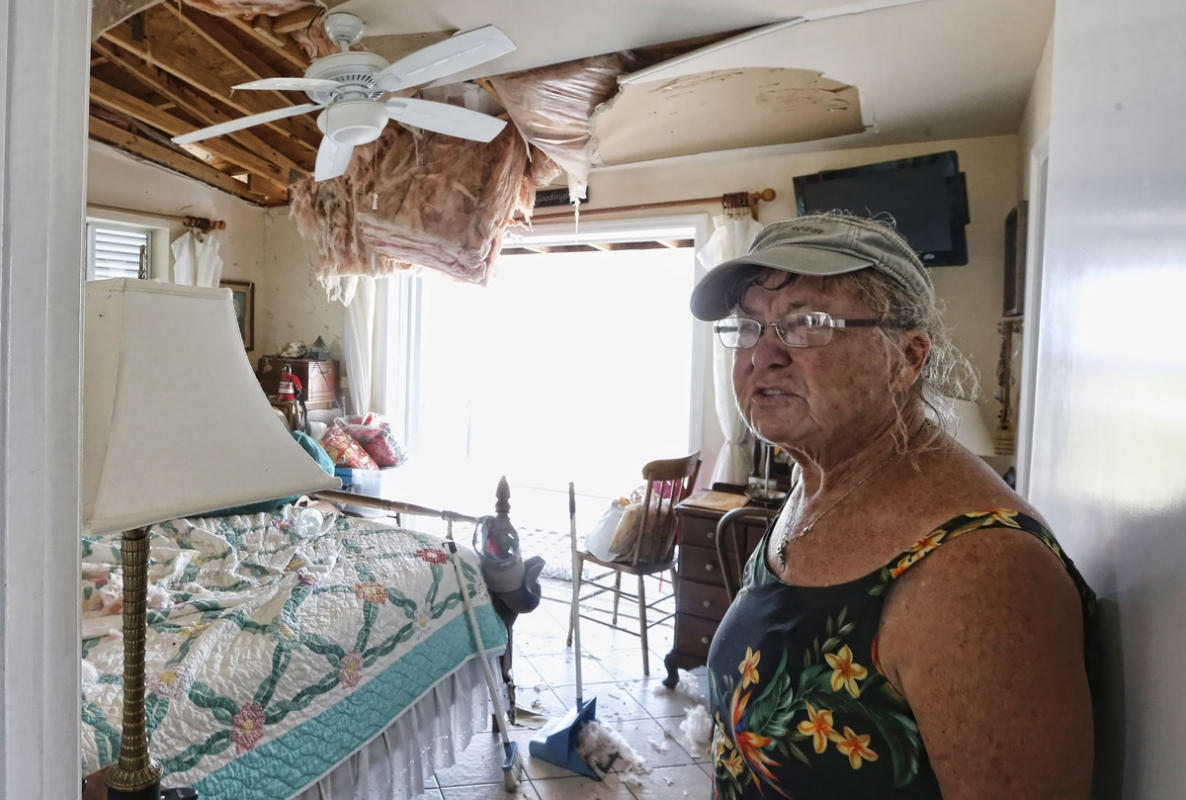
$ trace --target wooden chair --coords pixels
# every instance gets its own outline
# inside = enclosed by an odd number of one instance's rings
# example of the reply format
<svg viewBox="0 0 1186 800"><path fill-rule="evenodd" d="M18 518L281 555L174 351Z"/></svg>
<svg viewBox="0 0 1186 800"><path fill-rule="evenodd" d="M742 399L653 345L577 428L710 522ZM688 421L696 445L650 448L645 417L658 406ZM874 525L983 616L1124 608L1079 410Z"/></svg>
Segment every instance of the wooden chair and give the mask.
<svg viewBox="0 0 1186 800"><path fill-rule="evenodd" d="M744 506L726 512L719 520L715 530L714 543L723 584L730 602L734 599L739 590L745 565L751 553L746 542L747 529L745 525L739 524L743 519L752 522L759 520L767 525L779 516L780 509L757 506Z"/></svg>
<svg viewBox="0 0 1186 800"><path fill-rule="evenodd" d="M671 593L648 603L645 592L644 577L667 571L671 572L674 586L674 558L677 539L677 518L673 507L690 493L696 481L700 466L699 451L683 458L653 461L643 466L642 473L646 486L637 535L629 552L612 561L605 561L586 551L578 552L577 568L573 578L582 618L641 636L644 675L649 675L648 629L672 617L674 612L648 621L647 612L670 598ZM638 606L639 632L618 625L619 602L624 597ZM586 601L605 592L613 592L612 619L608 622L589 613L597 610L586 606ZM638 577L637 595L621 589L621 580L623 573ZM582 574L586 561L611 570L586 580ZM572 645L573 626L571 616L567 644ZM581 588L585 585L594 587L594 591L581 595ZM604 582L612 573L614 579L612 585Z"/></svg>

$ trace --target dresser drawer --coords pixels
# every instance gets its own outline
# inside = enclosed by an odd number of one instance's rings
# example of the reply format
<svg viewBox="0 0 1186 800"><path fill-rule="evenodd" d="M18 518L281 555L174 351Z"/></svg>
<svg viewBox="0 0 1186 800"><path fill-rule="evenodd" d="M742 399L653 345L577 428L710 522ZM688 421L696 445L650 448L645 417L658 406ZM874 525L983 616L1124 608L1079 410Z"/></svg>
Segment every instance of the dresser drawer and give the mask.
<svg viewBox="0 0 1186 800"><path fill-rule="evenodd" d="M718 625L718 621L692 616L680 615L676 627L674 649L681 653L701 659L706 658L710 644Z"/></svg>
<svg viewBox="0 0 1186 800"><path fill-rule="evenodd" d="M680 583L677 605L678 613L714 620L720 620L729 606L729 599L723 586L701 583L689 580Z"/></svg>
<svg viewBox="0 0 1186 800"><path fill-rule="evenodd" d="M681 581L687 580L723 586L719 565L715 549L691 546L685 543L679 547L679 556L678 573Z"/></svg>

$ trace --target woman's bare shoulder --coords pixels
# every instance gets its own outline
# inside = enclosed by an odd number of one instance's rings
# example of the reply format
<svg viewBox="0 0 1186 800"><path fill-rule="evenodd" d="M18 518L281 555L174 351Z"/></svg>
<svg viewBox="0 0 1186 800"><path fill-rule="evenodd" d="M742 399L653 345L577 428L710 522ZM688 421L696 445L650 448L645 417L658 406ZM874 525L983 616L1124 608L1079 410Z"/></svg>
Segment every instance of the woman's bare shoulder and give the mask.
<svg viewBox="0 0 1186 800"><path fill-rule="evenodd" d="M881 662L887 676L905 696L917 720L945 797L975 798L1008 796L1085 797L1090 775L1091 703L1086 681L1082 608L1075 584L1060 561L1045 543L1025 531L988 525L937 548L895 580L879 629ZM973 735L978 743L972 754L959 742ZM1027 719L1020 733L1015 721Z"/></svg>

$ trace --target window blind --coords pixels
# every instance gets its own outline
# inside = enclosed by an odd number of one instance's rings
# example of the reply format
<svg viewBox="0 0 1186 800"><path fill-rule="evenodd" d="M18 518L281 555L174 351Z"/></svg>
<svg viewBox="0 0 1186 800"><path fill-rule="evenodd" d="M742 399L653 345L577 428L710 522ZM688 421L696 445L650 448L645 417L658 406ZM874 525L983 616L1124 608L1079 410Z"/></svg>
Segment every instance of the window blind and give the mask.
<svg viewBox="0 0 1186 800"><path fill-rule="evenodd" d="M130 227L103 225L91 223L88 228L89 277L93 279L122 278L147 278L151 237L150 230Z"/></svg>

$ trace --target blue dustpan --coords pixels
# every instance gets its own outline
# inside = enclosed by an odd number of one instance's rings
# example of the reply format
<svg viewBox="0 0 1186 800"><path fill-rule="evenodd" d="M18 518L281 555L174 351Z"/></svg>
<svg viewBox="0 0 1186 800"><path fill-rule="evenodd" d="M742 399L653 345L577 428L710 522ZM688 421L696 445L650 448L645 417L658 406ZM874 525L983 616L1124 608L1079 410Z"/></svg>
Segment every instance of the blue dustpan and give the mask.
<svg viewBox="0 0 1186 800"><path fill-rule="evenodd" d="M577 746L581 730L595 718L596 698L582 700L582 681L580 635L579 594L575 578L580 568L577 552L577 536L575 518L575 490L572 482L568 486L571 550L574 580L572 601L570 609L575 650L576 701L574 707L561 717L549 721L529 742L529 752L531 756L597 780L602 779L579 754Z"/></svg>
<svg viewBox="0 0 1186 800"><path fill-rule="evenodd" d="M563 716L551 720L529 741L529 752L532 758L537 758L577 773L599 780L599 776L578 753L577 745L581 729L589 722L593 721L595 715L596 697L579 702Z"/></svg>

